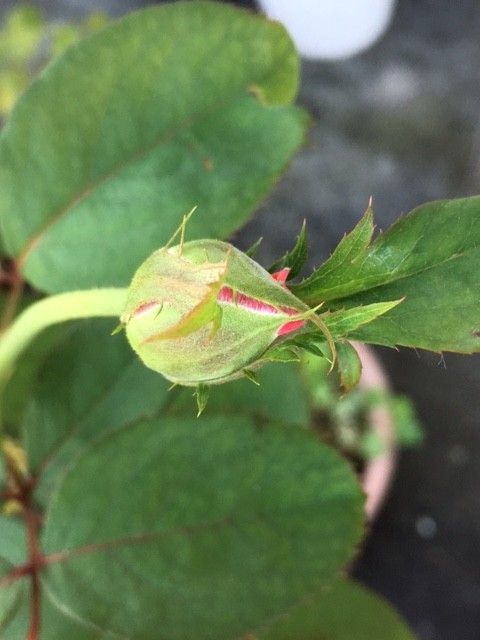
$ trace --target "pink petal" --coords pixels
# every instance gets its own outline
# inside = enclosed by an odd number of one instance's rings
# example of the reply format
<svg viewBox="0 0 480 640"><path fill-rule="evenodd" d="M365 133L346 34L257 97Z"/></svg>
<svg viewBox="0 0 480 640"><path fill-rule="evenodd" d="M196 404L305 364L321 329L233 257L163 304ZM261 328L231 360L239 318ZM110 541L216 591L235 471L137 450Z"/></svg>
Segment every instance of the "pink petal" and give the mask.
<svg viewBox="0 0 480 640"><path fill-rule="evenodd" d="M271 274L273 279L282 284L285 284L289 274L290 270L290 268L284 268L282 269L272 274Z"/></svg>
<svg viewBox="0 0 480 640"><path fill-rule="evenodd" d="M280 327L277 332L277 336L282 336L293 332L303 327L306 321L303 320L297 320L295 321L287 322Z"/></svg>

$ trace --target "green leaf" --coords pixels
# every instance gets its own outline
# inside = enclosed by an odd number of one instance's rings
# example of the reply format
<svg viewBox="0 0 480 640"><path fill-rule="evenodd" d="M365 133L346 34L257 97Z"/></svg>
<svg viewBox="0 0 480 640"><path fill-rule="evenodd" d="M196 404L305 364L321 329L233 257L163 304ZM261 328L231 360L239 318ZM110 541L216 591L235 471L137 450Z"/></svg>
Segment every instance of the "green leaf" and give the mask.
<svg viewBox="0 0 480 640"><path fill-rule="evenodd" d="M83 621L71 618L68 612L62 611L57 602L52 600L48 591L42 589L41 600L41 634L39 640L118 640L119 636L106 635L102 631ZM22 592L16 603L13 619L8 624L4 634L1 633L2 629L0 627L0 640L25 640L30 623L30 601L28 583L24 578L23 585L17 585L23 587Z"/></svg>
<svg viewBox="0 0 480 640"><path fill-rule="evenodd" d="M17 434L27 405L34 386L38 371L42 363L52 349L56 345L67 335L68 329L64 326L56 326L51 328L39 335L17 361L15 369L2 394L2 419L4 424L9 432Z"/></svg>
<svg viewBox="0 0 480 640"><path fill-rule="evenodd" d="M294 285L290 287L293 293L303 300L309 302L312 306L330 298L327 295L330 287L338 283L344 286L348 286L348 273L359 268L367 254L374 229L372 206L369 206L360 221L350 233L345 235L328 260L298 285Z"/></svg>
<svg viewBox="0 0 480 640"><path fill-rule="evenodd" d="M327 299L329 309L353 307L406 297L404 302L385 316L353 332L351 337L362 341L390 346L399 345L423 348L438 351L476 352L480 350L480 299L478 293L478 272L480 264L480 196L462 199L427 203L401 219L373 242L367 250L360 253L361 259L348 262L321 281L315 274L295 288L296 295L311 304Z"/></svg>
<svg viewBox="0 0 480 640"><path fill-rule="evenodd" d="M0 137L0 227L8 253L17 259L25 277L37 287L50 292L103 285L124 285L145 256L166 242L185 212L198 204L198 212L187 229L189 237L225 237L242 224L262 197L266 195L304 137L307 116L292 105L298 82L298 58L286 31L278 24L218 2L174 3L133 13L67 50L37 78L17 104Z"/></svg>
<svg viewBox="0 0 480 640"><path fill-rule="evenodd" d="M347 308L343 308L323 317L325 323L335 339L348 336L364 325L370 323L403 302L402 298L392 301L380 302Z"/></svg>
<svg viewBox="0 0 480 640"><path fill-rule="evenodd" d="M406 396L388 395L386 404L392 413L397 441L404 447L417 446L422 443L424 436L422 425L419 421L412 401Z"/></svg>
<svg viewBox="0 0 480 640"><path fill-rule="evenodd" d="M214 386L211 390L205 418L218 414L226 416L235 415L251 416L262 421L278 420L287 423L307 426L310 418L307 394L303 384L298 365L294 363L279 363L275 362L266 365L255 372L259 383L258 387L254 386L249 380L243 379L236 380L223 385ZM179 388L169 404L167 410L170 415L185 416L190 417L192 413L192 407L189 390Z"/></svg>
<svg viewBox="0 0 480 640"><path fill-rule="evenodd" d="M335 341L355 333L356 329L386 313L403 301L401 300L379 303L345 309L342 309L334 312L322 314L321 317ZM287 337L280 345L272 347L271 351L274 356L278 349L282 350L296 347L318 356L323 357L328 357L329 353L324 351L321 346L325 344L325 335L321 332L317 330L310 330L307 328L302 332L295 334L291 337ZM266 358L270 355L270 351L267 351Z"/></svg>
<svg viewBox="0 0 480 640"><path fill-rule="evenodd" d="M12 619L16 614L26 591L25 579L19 579L13 580L8 577L15 565L22 565L26 560L24 524L17 519L0 514L0 638L10 639L10 624ZM8 628L9 634L4 635Z"/></svg>
<svg viewBox="0 0 480 640"><path fill-rule="evenodd" d="M58 343L40 369L38 381L25 418L23 439L30 471L39 475L36 497L42 504L47 498L64 469L85 445L101 433L117 428L142 416L148 417L157 415L168 399L167 384L162 377L144 367L127 343L123 335L111 336L112 320L77 323L62 342Z"/></svg>
<svg viewBox="0 0 480 640"><path fill-rule="evenodd" d="M325 336L319 332L311 332L301 333L293 337L284 343L283 344L283 348L287 348L289 345L305 351L321 358L326 358L329 354L320 347L318 343L325 343Z"/></svg>
<svg viewBox="0 0 480 640"><path fill-rule="evenodd" d="M343 579L336 582L331 589L309 599L301 605L291 610L266 632L261 632L253 636L258 640L290 640L294 639L313 640L414 640L414 636L397 612L382 598L356 582Z"/></svg>
<svg viewBox="0 0 480 640"><path fill-rule="evenodd" d="M285 268L290 268L287 280L294 278L302 269L307 259L308 253L308 248L306 236L306 221L304 220L296 243L293 249L272 265L269 269L270 274Z"/></svg>
<svg viewBox="0 0 480 640"><path fill-rule="evenodd" d="M316 589L328 584L350 557L359 538L363 518L361 493L349 465L311 434L299 429L273 426L259 429L246 419L220 417L208 422L204 419L147 421L128 426L99 440L69 469L47 513L42 548L52 559L43 573L43 583L51 598L71 617L88 621L104 631L139 639L161 636L174 640L187 638L233 640L280 613Z"/></svg>
<svg viewBox="0 0 480 640"><path fill-rule="evenodd" d="M353 389L359 382L362 370L362 364L359 355L351 343L345 341L336 344L337 354L336 364L339 376L341 389L345 393L347 393Z"/></svg>
<svg viewBox="0 0 480 640"><path fill-rule="evenodd" d="M27 556L25 541L25 529L24 522L20 517L14 516L7 516L0 513L0 557L7 561L13 565L20 565L26 562ZM0 501L0 510L2 505Z"/></svg>
<svg viewBox="0 0 480 640"><path fill-rule="evenodd" d="M480 302L478 294L478 268L480 264L480 247L431 269L428 273L420 274L402 280L341 301L343 305L356 305L360 303L367 303L394 296L405 295L405 301L385 317L352 332L351 338L369 343L391 346L403 346L426 349L439 352L450 351L461 353L472 353L480 351Z"/></svg>

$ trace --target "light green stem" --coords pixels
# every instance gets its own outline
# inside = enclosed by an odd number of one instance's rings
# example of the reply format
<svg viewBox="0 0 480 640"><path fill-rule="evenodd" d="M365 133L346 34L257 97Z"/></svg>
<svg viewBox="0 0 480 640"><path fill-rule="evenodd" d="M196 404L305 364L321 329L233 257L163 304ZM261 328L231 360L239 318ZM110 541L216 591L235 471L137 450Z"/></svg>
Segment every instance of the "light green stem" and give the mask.
<svg viewBox="0 0 480 640"><path fill-rule="evenodd" d="M63 293L51 296L34 303L21 313L4 333L0 335L0 394L11 373L18 357L38 334L50 326L71 320L94 317L119 317L123 311L127 290L122 288L109 288L107 289L96 289Z"/></svg>

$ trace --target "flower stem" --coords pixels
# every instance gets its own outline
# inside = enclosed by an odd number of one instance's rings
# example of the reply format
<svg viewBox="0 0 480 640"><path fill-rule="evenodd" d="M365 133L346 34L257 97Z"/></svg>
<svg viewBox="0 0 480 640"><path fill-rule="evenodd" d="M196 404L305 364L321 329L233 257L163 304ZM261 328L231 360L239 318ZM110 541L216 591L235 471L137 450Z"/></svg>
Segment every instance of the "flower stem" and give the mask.
<svg viewBox="0 0 480 640"><path fill-rule="evenodd" d="M21 313L4 333L0 334L0 392L8 380L17 358L37 335L49 326L71 320L94 317L119 317L123 310L127 290L122 288L109 288L107 289L96 289L63 293L51 296L34 303Z"/></svg>

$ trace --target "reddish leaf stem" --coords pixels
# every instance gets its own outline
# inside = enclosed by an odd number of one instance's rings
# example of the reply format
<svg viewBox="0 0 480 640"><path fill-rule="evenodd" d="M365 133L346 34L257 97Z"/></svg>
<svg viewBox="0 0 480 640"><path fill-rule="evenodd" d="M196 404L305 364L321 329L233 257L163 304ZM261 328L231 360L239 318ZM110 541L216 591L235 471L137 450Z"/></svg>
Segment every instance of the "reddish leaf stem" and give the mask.
<svg viewBox="0 0 480 640"><path fill-rule="evenodd" d="M0 580L0 587L7 586L12 582L23 577L30 576L31 583L30 588L30 620L26 640L39 640L41 624L41 595L40 572L45 564L45 559L40 548L39 533L42 517L33 504L33 492L36 482L36 477L26 479L15 478L18 485L15 489L5 491L3 497L16 500L22 505L25 524L28 561L23 565L16 567Z"/></svg>
<svg viewBox="0 0 480 640"><path fill-rule="evenodd" d="M7 284L9 287L9 294L0 323L0 333L6 329L10 324L15 316L16 312L23 290L24 282L19 269L15 262L10 262L8 271L2 273L0 279L0 284Z"/></svg>
<svg viewBox="0 0 480 640"><path fill-rule="evenodd" d="M27 541L28 557L30 568L31 583L30 614L30 624L26 640L39 640L40 635L41 617L41 599L40 580L39 573L44 563L43 556L40 548L39 539L39 528L41 520L40 515L36 510L32 502L32 492L34 485L34 481L32 481L25 486L23 493L24 516L25 520Z"/></svg>
<svg viewBox="0 0 480 640"><path fill-rule="evenodd" d="M0 579L0 588L5 587L9 585L13 582L19 579L29 575L34 571L30 563L27 563L22 565L18 566L13 569L7 574Z"/></svg>
<svg viewBox="0 0 480 640"><path fill-rule="evenodd" d="M41 604L40 581L38 572L36 570L32 572L31 581L31 603L30 624L26 640L39 640L40 636L41 616L41 612L40 608Z"/></svg>

